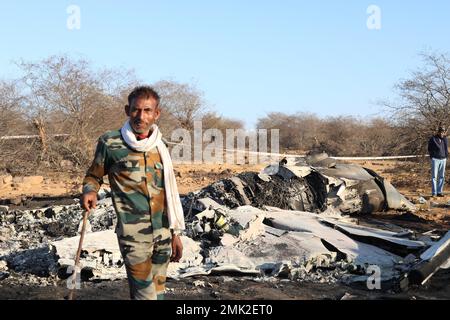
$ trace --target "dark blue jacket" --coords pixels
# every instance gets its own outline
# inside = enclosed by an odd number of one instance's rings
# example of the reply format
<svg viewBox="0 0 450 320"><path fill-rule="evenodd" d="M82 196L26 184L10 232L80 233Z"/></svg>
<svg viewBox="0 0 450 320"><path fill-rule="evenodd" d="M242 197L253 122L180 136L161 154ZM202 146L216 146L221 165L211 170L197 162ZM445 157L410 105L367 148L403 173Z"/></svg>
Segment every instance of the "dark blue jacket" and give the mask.
<svg viewBox="0 0 450 320"><path fill-rule="evenodd" d="M428 151L431 158L440 159L446 159L448 156L448 142L446 137L442 138L441 138L437 136L434 136L430 138L428 145Z"/></svg>

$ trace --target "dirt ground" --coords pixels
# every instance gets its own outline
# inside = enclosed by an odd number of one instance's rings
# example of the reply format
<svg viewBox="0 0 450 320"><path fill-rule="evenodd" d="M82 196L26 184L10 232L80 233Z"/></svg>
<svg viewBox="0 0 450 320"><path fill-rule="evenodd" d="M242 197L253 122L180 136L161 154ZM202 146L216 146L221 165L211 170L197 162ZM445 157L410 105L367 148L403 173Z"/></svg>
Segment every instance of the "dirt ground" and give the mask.
<svg viewBox="0 0 450 320"><path fill-rule="evenodd" d="M23 181L23 177L13 177L12 183L7 185L0 184L0 199L8 199L17 197L34 198L65 198L69 196L78 196L81 192L82 183L83 177L82 173L79 174L59 172L44 172L37 175L43 179L36 179L29 181ZM259 171L264 168L264 165L255 165L203 164L196 165L192 164L181 164L175 166L179 191L182 194L197 190L217 180L232 176L237 173L247 171Z"/></svg>
<svg viewBox="0 0 450 320"><path fill-rule="evenodd" d="M180 280L168 279L165 297L166 300L339 300L343 299L354 300L427 300L431 299L446 300L450 299L450 270L440 271L423 287L414 287L405 292L396 292L386 289L368 291L368 289L336 283L331 284L291 281L287 279L273 279L263 282L258 282L253 278L238 276L198 276ZM44 286L19 286L8 283L8 278L0 283L0 300L66 300L69 292L64 281L59 281L56 285ZM128 284L126 280L115 280L117 281L83 282L80 290L76 290L75 300L129 300ZM194 281L204 281L205 286L195 286Z"/></svg>
<svg viewBox="0 0 450 320"><path fill-rule="evenodd" d="M177 281L168 279L166 299L210 300L215 299L255 299L259 300L270 299L324 299L339 300L345 295L351 299L450 299L450 270L441 270L425 286L414 288L402 293L394 292L388 288L371 291L364 288L350 287L343 284L326 284L290 281L286 279L275 279L259 282L252 278L237 276L210 276L195 277ZM427 163L422 164L406 161L357 161L356 163L373 170L387 179L409 199L419 206L420 210L413 214L408 214L393 212L385 212L357 217L362 222L387 222L420 232L435 230L442 232L450 230L450 192L444 198L430 199L429 170ZM44 207L55 204L66 204L75 202L81 191L82 175L59 173L45 173L42 180L38 179L32 183L26 183L19 177L14 177L15 181L9 186L0 188L0 204L5 204L13 208L29 208ZM260 171L265 165L223 165L204 164L200 165L175 165L180 193L185 194L208 185L217 180L245 171ZM67 292L64 281L58 281L49 286L18 286L6 279L0 282L0 299L63 299ZM128 299L127 283L124 279L119 281L84 282L82 290L77 291L77 299ZM427 204L418 205L419 196L428 199ZM194 280L204 280L205 286L194 286ZM10 199L19 199L16 205L10 203Z"/></svg>

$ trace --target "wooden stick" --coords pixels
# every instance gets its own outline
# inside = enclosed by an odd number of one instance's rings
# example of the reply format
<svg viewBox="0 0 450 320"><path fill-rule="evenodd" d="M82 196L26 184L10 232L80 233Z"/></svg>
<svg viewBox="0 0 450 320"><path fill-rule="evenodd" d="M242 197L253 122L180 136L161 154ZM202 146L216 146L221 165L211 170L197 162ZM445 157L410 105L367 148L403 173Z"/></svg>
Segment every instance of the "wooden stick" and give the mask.
<svg viewBox="0 0 450 320"><path fill-rule="evenodd" d="M89 211L85 211L84 213L82 227L79 242L78 249L76 254L76 258L74 268L74 272L72 276L70 277L74 277L74 278L76 282L77 269L78 271L79 265L80 257L82 249L82 245L86 229L87 220L89 213ZM69 294L68 300L73 300L73 296L75 288L76 288L76 284L75 283Z"/></svg>

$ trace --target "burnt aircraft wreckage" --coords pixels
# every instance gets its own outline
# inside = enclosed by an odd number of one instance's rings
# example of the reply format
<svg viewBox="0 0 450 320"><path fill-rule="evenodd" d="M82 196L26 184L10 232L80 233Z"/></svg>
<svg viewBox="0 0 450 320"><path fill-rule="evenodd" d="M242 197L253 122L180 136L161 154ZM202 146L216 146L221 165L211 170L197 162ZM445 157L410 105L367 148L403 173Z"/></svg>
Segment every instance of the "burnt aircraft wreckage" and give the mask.
<svg viewBox="0 0 450 320"><path fill-rule="evenodd" d="M194 194L196 198L209 198L230 208L234 208L244 205L250 205L261 208L266 205L288 210L295 210L320 213L328 208L334 208L343 213L368 213L389 210L415 211L415 206L402 195L387 181L373 171L354 164L345 164L329 158L325 153L291 161L284 159L278 164L269 166L259 173L253 172L245 172L231 178L218 181Z"/></svg>
<svg viewBox="0 0 450 320"><path fill-rule="evenodd" d="M182 261L169 264L168 277L183 278L198 275L229 273L245 275L263 281L272 277L283 277L298 281L365 283L373 270L380 270L382 286L393 285L406 289L412 284L424 284L437 270L450 268L450 233L419 233L390 224L364 225L358 222L359 215L384 210L415 211L415 206L397 191L390 183L374 172L356 165L341 163L322 154L301 159L283 160L275 165L270 165L260 172L246 172L217 181L202 189L182 196L186 222L186 233L181 237L184 249ZM0 279L27 276L32 275L39 279L38 283L47 283L41 279L63 279L68 277L66 270L74 264L74 258L79 238L79 226L83 210L77 204L24 211L7 210L0 215ZM116 217L106 187L96 209L89 217L90 230L85 236L81 266L83 280L106 280L127 278L114 232Z"/></svg>

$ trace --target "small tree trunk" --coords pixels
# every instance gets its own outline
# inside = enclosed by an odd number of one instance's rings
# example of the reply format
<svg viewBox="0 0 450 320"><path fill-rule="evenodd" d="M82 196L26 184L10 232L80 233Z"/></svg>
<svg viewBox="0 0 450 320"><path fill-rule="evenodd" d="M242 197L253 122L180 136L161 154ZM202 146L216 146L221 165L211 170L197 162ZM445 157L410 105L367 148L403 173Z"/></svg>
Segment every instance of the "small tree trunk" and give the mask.
<svg viewBox="0 0 450 320"><path fill-rule="evenodd" d="M39 138L42 148L42 149L41 153L43 157L47 152L48 150L47 135L46 137L45 126L43 120L40 118L35 118L33 121L33 123L35 127L38 131Z"/></svg>

